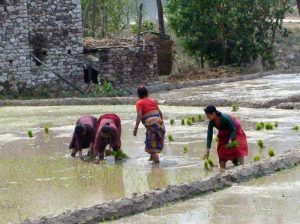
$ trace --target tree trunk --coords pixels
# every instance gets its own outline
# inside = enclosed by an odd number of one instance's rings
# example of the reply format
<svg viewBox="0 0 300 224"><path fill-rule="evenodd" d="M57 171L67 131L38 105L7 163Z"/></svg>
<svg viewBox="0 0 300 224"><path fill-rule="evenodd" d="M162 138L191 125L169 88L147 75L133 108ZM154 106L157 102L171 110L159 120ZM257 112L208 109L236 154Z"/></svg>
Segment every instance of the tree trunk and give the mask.
<svg viewBox="0 0 300 224"><path fill-rule="evenodd" d="M164 36L165 34L164 20L163 11L162 1L160 0L156 0L157 4L158 13L159 29L161 35Z"/></svg>
<svg viewBox="0 0 300 224"><path fill-rule="evenodd" d="M92 36L95 37L96 35L95 36L96 32L96 0L93 0L92 7L93 7L92 12Z"/></svg>
<svg viewBox="0 0 300 224"><path fill-rule="evenodd" d="M143 16L142 13L143 7L143 3L141 3L139 7L139 11L138 24L138 42L140 39L140 35L142 28L142 20Z"/></svg>
<svg viewBox="0 0 300 224"><path fill-rule="evenodd" d="M300 15L300 0L297 0L297 5L299 13L299 17Z"/></svg>

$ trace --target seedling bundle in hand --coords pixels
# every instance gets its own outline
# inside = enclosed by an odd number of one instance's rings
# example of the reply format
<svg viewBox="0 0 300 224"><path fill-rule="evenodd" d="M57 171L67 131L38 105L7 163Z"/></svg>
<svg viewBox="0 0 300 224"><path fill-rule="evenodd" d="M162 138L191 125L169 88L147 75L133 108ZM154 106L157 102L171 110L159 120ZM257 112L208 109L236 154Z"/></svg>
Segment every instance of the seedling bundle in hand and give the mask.
<svg viewBox="0 0 300 224"><path fill-rule="evenodd" d="M239 142L236 140L232 141L232 142L227 144L227 147L230 148L235 148L239 146Z"/></svg>
<svg viewBox="0 0 300 224"><path fill-rule="evenodd" d="M210 167L211 169L214 165L214 163L212 159L208 158L209 159L205 159L204 164L204 169L206 170L210 170Z"/></svg>

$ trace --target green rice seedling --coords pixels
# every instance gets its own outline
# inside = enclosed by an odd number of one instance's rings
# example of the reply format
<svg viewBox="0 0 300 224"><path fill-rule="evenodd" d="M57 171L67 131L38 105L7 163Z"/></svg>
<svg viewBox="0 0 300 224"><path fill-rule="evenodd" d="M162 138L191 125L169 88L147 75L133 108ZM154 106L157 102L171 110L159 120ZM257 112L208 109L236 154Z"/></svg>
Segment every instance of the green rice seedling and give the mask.
<svg viewBox="0 0 300 224"><path fill-rule="evenodd" d="M232 112L234 112L238 111L239 107L238 102L237 104L236 102L232 104Z"/></svg>
<svg viewBox="0 0 300 224"><path fill-rule="evenodd" d="M187 125L191 126L192 124L192 120L191 119L187 119Z"/></svg>
<svg viewBox="0 0 300 224"><path fill-rule="evenodd" d="M198 116L199 122L203 122L205 120L204 115L200 114Z"/></svg>
<svg viewBox="0 0 300 224"><path fill-rule="evenodd" d="M264 141L260 139L260 140L257 141L257 144L260 148L261 149L265 148Z"/></svg>
<svg viewBox="0 0 300 224"><path fill-rule="evenodd" d="M170 122L171 125L174 125L175 124L175 120L173 119L171 119Z"/></svg>
<svg viewBox="0 0 300 224"><path fill-rule="evenodd" d="M274 124L275 128L278 128L279 124L279 122L277 120Z"/></svg>
<svg viewBox="0 0 300 224"><path fill-rule="evenodd" d="M254 162L257 162L261 160L261 159L260 155L255 155L253 159Z"/></svg>
<svg viewBox="0 0 300 224"><path fill-rule="evenodd" d="M168 138L169 141L174 141L174 139L171 133L170 135L169 133Z"/></svg>
<svg viewBox="0 0 300 224"><path fill-rule="evenodd" d="M271 157L275 156L275 153L273 149L271 147L268 151L269 156Z"/></svg>
<svg viewBox="0 0 300 224"><path fill-rule="evenodd" d="M260 122L260 123L262 127L263 130L265 127L265 123L264 122Z"/></svg>
<svg viewBox="0 0 300 224"><path fill-rule="evenodd" d="M256 130L260 130L264 128L263 127L261 123L256 123Z"/></svg>
<svg viewBox="0 0 300 224"><path fill-rule="evenodd" d="M181 119L181 125L185 125L185 119Z"/></svg>
<svg viewBox="0 0 300 224"><path fill-rule="evenodd" d="M115 159L120 160L124 159L129 158L126 153L124 153L121 149L117 151L116 150Z"/></svg>
<svg viewBox="0 0 300 224"><path fill-rule="evenodd" d="M235 148L239 146L239 142L235 140L233 141L232 142L227 144L227 147L230 148Z"/></svg>
<svg viewBox="0 0 300 224"><path fill-rule="evenodd" d="M273 130L274 127L272 123L267 123L265 126L266 130Z"/></svg>
<svg viewBox="0 0 300 224"><path fill-rule="evenodd" d="M292 130L298 131L299 130L299 126L297 125L293 127Z"/></svg>
<svg viewBox="0 0 300 224"><path fill-rule="evenodd" d="M33 133L31 129L30 128L27 132L29 138L32 138L33 137Z"/></svg>
<svg viewBox="0 0 300 224"><path fill-rule="evenodd" d="M48 125L45 125L44 128L45 133L48 134L49 133L49 129Z"/></svg>
<svg viewBox="0 0 300 224"><path fill-rule="evenodd" d="M210 158L207 159L207 160L211 168L212 167L214 166L214 163L212 159Z"/></svg>
<svg viewBox="0 0 300 224"><path fill-rule="evenodd" d="M196 118L195 117L191 117L192 124L193 123L195 123L196 122Z"/></svg>
<svg viewBox="0 0 300 224"><path fill-rule="evenodd" d="M209 164L208 160L205 160L204 164L204 168L205 170L209 170Z"/></svg>
<svg viewBox="0 0 300 224"><path fill-rule="evenodd" d="M190 150L189 149L188 146L184 146L183 148L183 152L186 153Z"/></svg>

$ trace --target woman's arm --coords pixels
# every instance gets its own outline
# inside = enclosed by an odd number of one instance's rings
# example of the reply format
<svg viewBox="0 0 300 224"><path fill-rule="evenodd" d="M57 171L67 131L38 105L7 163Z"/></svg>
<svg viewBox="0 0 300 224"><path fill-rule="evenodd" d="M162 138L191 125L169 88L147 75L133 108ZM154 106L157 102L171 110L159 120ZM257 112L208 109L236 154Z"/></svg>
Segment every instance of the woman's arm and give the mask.
<svg viewBox="0 0 300 224"><path fill-rule="evenodd" d="M142 117L142 112L141 111L137 111L136 122L133 133L134 136L138 135L137 134L138 127L141 121Z"/></svg>
<svg viewBox="0 0 300 224"><path fill-rule="evenodd" d="M226 124L226 129L227 127L230 132L229 142L230 142L235 138L236 134L236 128L234 123L232 119L229 115L225 114L224 116L223 114L223 121L225 126Z"/></svg>

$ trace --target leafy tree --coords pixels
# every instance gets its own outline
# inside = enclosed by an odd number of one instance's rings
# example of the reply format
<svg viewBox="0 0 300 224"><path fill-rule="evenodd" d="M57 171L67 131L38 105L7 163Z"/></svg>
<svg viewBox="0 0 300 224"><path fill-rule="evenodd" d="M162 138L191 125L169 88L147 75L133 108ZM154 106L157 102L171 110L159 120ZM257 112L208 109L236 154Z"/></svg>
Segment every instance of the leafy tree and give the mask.
<svg viewBox="0 0 300 224"><path fill-rule="evenodd" d="M274 56L273 54L275 37L277 33L288 34L283 28L282 24L285 13L291 9L287 0L255 0L251 1L247 0L188 0L169 0L167 4L167 14L170 26L175 32L178 37L181 38L183 46L188 53L193 56L203 64L205 59L216 65L235 64L240 66L243 63L247 63L261 57L265 66L274 67Z"/></svg>
<svg viewBox="0 0 300 224"><path fill-rule="evenodd" d="M85 36L102 37L106 37L108 35L115 33L119 31L123 28L123 24L125 15L125 6L126 0L81 0L82 8L83 19L84 33Z"/></svg>

